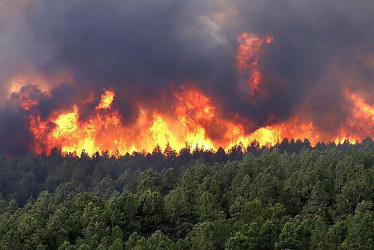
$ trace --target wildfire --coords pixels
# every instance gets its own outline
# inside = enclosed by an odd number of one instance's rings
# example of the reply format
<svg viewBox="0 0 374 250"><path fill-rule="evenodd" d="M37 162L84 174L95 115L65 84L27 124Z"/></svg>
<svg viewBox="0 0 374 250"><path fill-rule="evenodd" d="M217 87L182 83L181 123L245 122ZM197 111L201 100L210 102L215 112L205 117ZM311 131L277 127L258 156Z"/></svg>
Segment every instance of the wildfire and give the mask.
<svg viewBox="0 0 374 250"><path fill-rule="evenodd" d="M121 155L135 151L143 151L150 152L157 147L164 151L168 146L178 151L187 146L201 148L207 150L217 150L219 146L227 150L236 145L240 144L246 146L255 141L261 146L266 145L270 146L279 143L286 138L290 139L294 138L309 139L313 146L320 140L342 143L347 139L353 143L366 137L357 130L350 128L346 130L342 129L337 137L331 136L327 138L320 134L312 122L303 122L294 117L288 121L261 127L250 133L246 133L242 123L225 119L222 113L214 104L213 100L191 85L183 85L175 94L175 105L173 114L161 114L140 108L137 122L129 126L124 124L118 110L112 109L112 105L115 95L114 91L105 90L92 116L85 121L80 121L80 109L76 104L71 111L53 115L45 121L38 117L30 116L30 130L39 144L35 148L36 153L48 152L54 147L61 148L64 153L83 152L90 154L107 151L110 155ZM349 119L351 127L357 126L368 131L367 127L363 128L365 123L357 123L357 121L365 121L369 124L374 121L374 106L369 105L361 98L353 94L346 94L353 105L353 116ZM213 138L208 131L215 127L219 127L222 134L221 138Z"/></svg>
<svg viewBox="0 0 374 250"><path fill-rule="evenodd" d="M244 33L237 37L237 39L239 46L236 52L236 56L237 66L240 76L247 77L246 84L249 86L253 93L259 90L259 86L261 79L261 74L257 67L258 62L260 57L263 53L263 45L272 43L275 40L269 36L262 38L252 34Z"/></svg>
<svg viewBox="0 0 374 250"><path fill-rule="evenodd" d="M361 97L356 94L351 93L346 89L345 94L346 98L351 105L352 105L351 110L351 116L348 120L345 129L341 129L339 137L334 140L337 143L343 143L347 138L351 143L355 143L374 133L374 128L373 124L374 120L374 105L369 104Z"/></svg>
<svg viewBox="0 0 374 250"><path fill-rule="evenodd" d="M54 147L61 148L64 153L83 152L90 154L107 151L110 155L123 154L128 152L145 150L150 153L157 145L164 151L168 145L178 151L187 145L193 148L201 148L207 150L215 150L221 146L228 149L237 144L249 145L252 141L257 140L260 145L273 145L279 142L284 138L298 135L296 128L292 134L286 134L288 124L282 124L263 127L246 136L243 125L226 120L214 105L212 99L204 95L197 88L184 86L175 95L176 99L174 115L151 113L145 110L141 110L137 123L131 126L125 126L118 110L112 110L111 105L116 94L112 91L105 90L100 102L95 109L95 114L86 121L80 121L80 115L78 106L74 106L72 111L59 114L44 121L37 117L31 117L30 130L42 146L36 147L37 150L49 152ZM222 126L224 133L224 138L213 139L208 134L208 130L215 126ZM309 128L299 130L300 135L306 135Z"/></svg>
<svg viewBox="0 0 374 250"><path fill-rule="evenodd" d="M30 93L33 88L23 90L13 96L18 97L17 102L20 107L30 113L30 131L34 138L33 153L49 153L52 148L56 147L67 153L80 153L85 152L91 155L97 152L107 152L111 155L121 155L135 151L152 152L156 147L164 151L169 147L177 151L186 147L197 148L214 151L221 147L227 150L238 144L247 146L254 142L260 146L270 146L279 143L285 139L308 139L314 146L318 141L342 143L349 139L350 143L354 143L374 134L374 107L358 95L346 91L347 107L343 107L349 115L344 125L336 129L335 134L329 135L322 133L314 123L296 114L288 120L259 126L256 122L245 119L235 114L228 118L213 97L205 94L198 88L192 84L184 84L175 90L173 96L174 104L170 110L161 112L145 106L138 105L138 118L130 123L125 123L119 111L113 105L116 95L113 89L104 89L100 99L97 103L93 104L94 98L89 98L86 102L97 106L82 116L82 106L76 104L72 106L70 110L54 111L48 118L43 118L37 113L38 99L33 97ZM236 64L239 74L245 78L245 84L254 94L260 90L261 78L261 73L257 67L260 56L264 53L263 46L274 41L272 37L261 37L246 33L242 33L237 39L239 45L236 51Z"/></svg>
<svg viewBox="0 0 374 250"><path fill-rule="evenodd" d="M31 117L30 130L34 135L35 139L46 146L45 151L49 151L54 147L61 148L63 152L71 153L75 152L80 153L84 151L90 154L106 151L110 154L122 154L133 151L145 151L150 152L158 145L163 151L168 145L178 151L187 145L193 148L198 148L215 150L220 146L229 146L233 144L232 139L239 139L244 138L243 129L232 138L227 138L227 145L220 145L207 135L207 128L212 126L216 123L229 123L219 115L211 99L203 95L198 89L184 87L176 94L175 115L153 113L145 110L141 110L137 123L131 126L125 126L118 111L110 108L116 94L112 91L105 90L100 102L95 109L95 114L86 121L80 121L79 107L75 105L72 111L59 114L44 121L37 117ZM53 124L52 129L46 124ZM227 133L232 128L226 127ZM40 150L44 147L36 147Z"/></svg>
<svg viewBox="0 0 374 250"><path fill-rule="evenodd" d="M101 109L106 109L110 108L114 99L115 94L114 92L109 90L105 90L101 97L101 100L99 104L96 108L96 110Z"/></svg>

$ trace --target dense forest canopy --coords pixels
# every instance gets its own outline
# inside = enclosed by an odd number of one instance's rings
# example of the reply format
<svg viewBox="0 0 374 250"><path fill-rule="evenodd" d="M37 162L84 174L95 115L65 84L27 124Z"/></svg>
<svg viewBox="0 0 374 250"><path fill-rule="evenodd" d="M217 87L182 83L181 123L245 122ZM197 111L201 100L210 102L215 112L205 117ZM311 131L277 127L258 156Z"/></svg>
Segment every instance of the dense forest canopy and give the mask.
<svg viewBox="0 0 374 250"><path fill-rule="evenodd" d="M244 150L238 146L227 153L222 150L216 152L184 149L179 154L172 150L162 152L157 149L148 154L135 153L116 158L97 154L91 157L84 154L80 157L72 155L64 155L55 149L48 155L0 158L0 249L209 249L374 249L374 145L371 139L366 139L362 144L319 144L313 149L307 141L285 141L273 148L259 148L254 145Z"/></svg>

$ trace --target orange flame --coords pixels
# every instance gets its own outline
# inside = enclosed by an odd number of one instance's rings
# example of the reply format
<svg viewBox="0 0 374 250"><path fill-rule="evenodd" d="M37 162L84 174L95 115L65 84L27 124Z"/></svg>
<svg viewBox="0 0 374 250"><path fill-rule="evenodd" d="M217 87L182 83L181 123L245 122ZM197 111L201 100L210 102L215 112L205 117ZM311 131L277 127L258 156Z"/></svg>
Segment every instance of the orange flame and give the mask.
<svg viewBox="0 0 374 250"><path fill-rule="evenodd" d="M270 126L262 127L247 135L242 124L225 119L213 103L212 99L206 96L194 87L184 85L176 94L175 115L154 113L140 108L140 114L136 123L127 127L123 124L121 116L117 110L112 110L111 104L115 96L114 92L105 90L101 100L95 110L95 114L86 121L80 121L78 106L74 106L72 111L59 114L45 121L32 117L30 124L30 130L34 135L35 139L47 147L36 147L37 152L48 152L54 147L61 148L63 152L70 153L76 152L78 153L85 152L92 155L96 152L102 152L106 151L111 155L122 155L129 152L145 150L150 153L157 145L164 151L168 146L179 151L187 145L193 148L201 148L207 150L216 150L221 146L227 150L240 143L248 145L255 140L261 145L274 145L284 138L290 138L294 137L301 138L312 134L313 124L298 126L296 121ZM214 138L209 135L208 131L217 126L224 132L222 138ZM295 124L291 131L289 125L293 123Z"/></svg>
<svg viewBox="0 0 374 250"><path fill-rule="evenodd" d="M261 74L257 67L258 62L259 58L263 52L263 48L262 47L264 43L269 44L275 40L269 36L262 38L252 34L244 33L237 37L237 39L239 46L236 51L236 55L237 67L241 76L247 76L249 73L249 77L247 81L247 85L249 86L253 93L259 90L259 86L261 79Z"/></svg>
<svg viewBox="0 0 374 250"><path fill-rule="evenodd" d="M110 108L114 99L115 93L112 91L108 90L104 90L104 94L102 94L100 103L99 104L96 108L96 110L101 109L106 109Z"/></svg>
<svg viewBox="0 0 374 250"><path fill-rule="evenodd" d="M169 111L163 113L139 105L137 120L131 124L125 124L118 110L112 106L116 93L112 90L104 90L99 103L88 118L82 119L78 105L74 105L72 109L66 112L56 112L43 121L40 116L34 114L30 116L30 130L35 140L34 153L49 152L54 147L61 148L64 153L80 153L85 152L91 155L97 152L107 152L111 155L121 155L135 151L152 152L154 148L158 147L163 151L169 147L179 151L186 146L208 150L217 150L220 146L227 150L236 145L248 146L255 141L258 146L270 146L279 143L284 139L308 139L314 146L318 141L342 143L348 139L350 143L354 143L374 134L374 105L369 105L361 96L346 91L346 96L349 106L343 107L350 115L342 126L336 129L333 134L327 135L318 130L318 125L296 114L288 120L272 124L268 124L258 127L254 121L245 120L234 114L229 118L223 113L220 106L215 103L213 99L194 86L185 84L174 92L174 107ZM260 37L243 32L237 39L239 46L236 52L237 67L241 76L248 77L245 84L254 93L260 90L261 74L257 67L260 56L264 53L262 45L274 42L272 37ZM27 93L20 97L20 106L27 111L38 105L37 101L31 99Z"/></svg>
<svg viewBox="0 0 374 250"><path fill-rule="evenodd" d="M207 150L216 150L222 146L226 151L238 144L246 146L255 141L260 146L271 146L281 142L285 138L289 139L296 138L303 140L308 138L313 146L319 141L332 141L336 143L344 143L348 138L351 144L366 138L369 132L374 132L373 122L374 118L374 106L367 104L361 97L347 92L346 98L352 103L352 117L348 118L347 127L340 128L336 135L327 135L321 134L312 122L302 121L295 117L287 121L261 127L250 133L246 133L244 122L229 120L224 117L211 98L205 95L195 87L188 85L183 85L175 94L175 108L173 114L153 112L140 107L138 120L133 124L126 127L119 112L111 107L115 94L114 92L105 90L101 100L95 109L96 113L85 121L80 120L79 107L75 105L71 111L53 115L45 121L38 117L30 116L30 130L38 143L33 150L37 153L48 152L54 147L61 148L64 153L80 153L85 152L91 155L97 152L107 152L111 155L121 155L135 151L141 151L150 152L158 146L161 150L165 150L168 146L179 151L187 145L193 148L201 148ZM214 137L214 129L219 129L219 137Z"/></svg>

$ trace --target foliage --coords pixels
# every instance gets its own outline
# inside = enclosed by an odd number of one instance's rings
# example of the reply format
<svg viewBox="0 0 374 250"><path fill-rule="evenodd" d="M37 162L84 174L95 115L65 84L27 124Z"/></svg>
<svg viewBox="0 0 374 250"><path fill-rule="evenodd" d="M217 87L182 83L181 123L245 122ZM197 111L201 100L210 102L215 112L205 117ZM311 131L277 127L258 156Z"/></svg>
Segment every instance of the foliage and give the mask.
<svg viewBox="0 0 374 250"><path fill-rule="evenodd" d="M314 149L306 142L283 142L275 148L249 148L245 150L236 147L227 154L221 149L215 152L196 150L192 152L186 150L179 154L172 152L164 154L156 150L151 154L136 153L117 158L97 154L93 157L64 155L54 149L49 156L0 158L0 249L374 249L374 148L371 140L361 144L326 145L320 144Z"/></svg>

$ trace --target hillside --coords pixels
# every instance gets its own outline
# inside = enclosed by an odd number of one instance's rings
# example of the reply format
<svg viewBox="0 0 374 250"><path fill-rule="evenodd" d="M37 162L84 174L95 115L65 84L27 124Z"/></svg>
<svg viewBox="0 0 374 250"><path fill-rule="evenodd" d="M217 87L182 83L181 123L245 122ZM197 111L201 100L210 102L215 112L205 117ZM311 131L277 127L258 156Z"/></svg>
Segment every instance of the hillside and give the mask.
<svg viewBox="0 0 374 250"><path fill-rule="evenodd" d="M156 150L151 154L133 154L117 158L97 155L93 157L64 155L55 150L48 156L3 158L0 162L0 188L2 194L0 204L0 249L185 249L328 249L372 249L374 245L374 145L369 138L362 144L325 145L314 148L300 142L286 142L274 148L248 148L245 154L241 148L234 148L229 154L220 149L217 153L198 151L190 152L186 149L178 154L172 150L162 153Z"/></svg>

